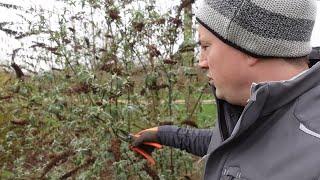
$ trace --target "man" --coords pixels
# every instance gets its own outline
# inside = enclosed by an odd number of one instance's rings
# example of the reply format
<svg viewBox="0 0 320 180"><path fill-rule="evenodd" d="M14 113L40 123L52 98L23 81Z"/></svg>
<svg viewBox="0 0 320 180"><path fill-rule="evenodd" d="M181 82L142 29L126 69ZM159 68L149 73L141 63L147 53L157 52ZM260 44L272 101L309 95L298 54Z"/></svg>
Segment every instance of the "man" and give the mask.
<svg viewBox="0 0 320 180"><path fill-rule="evenodd" d="M132 144L137 146L146 141L155 141L168 146L176 147L202 157L206 163L204 175L204 179L271 180L320 180L320 67L319 63L308 69L308 56L311 50L310 39L316 15L316 2L311 0L205 0L200 4L196 14L197 20L200 24L198 31L201 47L201 53L199 66L208 70L208 75L216 100L218 111L218 120L214 129L190 129L173 126L164 126L156 127L139 132L139 136Z"/></svg>

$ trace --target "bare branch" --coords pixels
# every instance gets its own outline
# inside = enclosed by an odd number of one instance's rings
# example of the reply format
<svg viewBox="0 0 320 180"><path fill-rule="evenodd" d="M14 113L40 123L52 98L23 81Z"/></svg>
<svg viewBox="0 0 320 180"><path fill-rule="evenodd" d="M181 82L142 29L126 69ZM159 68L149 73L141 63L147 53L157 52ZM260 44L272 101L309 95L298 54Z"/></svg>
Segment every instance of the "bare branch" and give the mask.
<svg viewBox="0 0 320 180"><path fill-rule="evenodd" d="M14 62L11 64L11 66L15 71L16 75L20 80L24 75L24 74L19 66Z"/></svg>
<svg viewBox="0 0 320 180"><path fill-rule="evenodd" d="M3 7L10 9L12 9L19 10L17 9L22 10L22 7L20 6L15 5L11 4L0 3L0 6Z"/></svg>

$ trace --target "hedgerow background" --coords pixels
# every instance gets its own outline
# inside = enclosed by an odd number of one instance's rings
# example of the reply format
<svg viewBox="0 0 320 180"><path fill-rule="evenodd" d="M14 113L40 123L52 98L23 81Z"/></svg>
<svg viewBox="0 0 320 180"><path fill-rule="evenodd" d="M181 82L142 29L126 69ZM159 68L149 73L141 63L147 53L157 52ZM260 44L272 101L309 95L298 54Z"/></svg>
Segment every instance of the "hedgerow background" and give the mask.
<svg viewBox="0 0 320 180"><path fill-rule="evenodd" d="M205 76L197 67L196 27L192 11L195 2L191 0L184 0L167 9L163 9L156 0L60 0L61 7L53 12L33 5L28 8L15 5L0 3L0 7L13 11L20 17L19 21L0 22L0 31L21 44L11 52L6 52L8 57L1 57L0 84L0 179L178 179L199 179L201 175L201 165L197 164L198 158L184 152L167 147L152 153L158 163L154 166L150 166L140 156L129 150L128 143L120 141L114 133L115 129L119 128L132 132L159 125L171 124L193 128L208 128L214 125L215 107Z"/></svg>

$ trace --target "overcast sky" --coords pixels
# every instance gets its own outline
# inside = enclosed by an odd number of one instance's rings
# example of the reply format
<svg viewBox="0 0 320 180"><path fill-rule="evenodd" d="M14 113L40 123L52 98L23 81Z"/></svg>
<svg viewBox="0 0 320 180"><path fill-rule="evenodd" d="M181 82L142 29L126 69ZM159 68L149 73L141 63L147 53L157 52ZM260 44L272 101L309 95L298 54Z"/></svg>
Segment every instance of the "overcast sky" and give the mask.
<svg viewBox="0 0 320 180"><path fill-rule="evenodd" d="M55 8L55 11L60 8L63 3L55 0L0 0L0 3L13 4L25 7L36 6L40 6L48 10L54 10ZM3 53L12 51L12 49L19 48L20 44L15 40L6 36L5 32L0 31L0 42L1 40L0 49L0 61L4 58L5 54ZM315 25L311 39L311 45L314 46L320 46L320 0L318 1L317 2L318 8L318 12ZM0 17L0 22L7 21L14 21L15 17L15 12L9 11L6 8L0 7L1 16ZM167 9L171 9L169 8L176 5L180 2L176 0L171 1L165 0L156 0L157 4L161 7L160 9L164 11Z"/></svg>

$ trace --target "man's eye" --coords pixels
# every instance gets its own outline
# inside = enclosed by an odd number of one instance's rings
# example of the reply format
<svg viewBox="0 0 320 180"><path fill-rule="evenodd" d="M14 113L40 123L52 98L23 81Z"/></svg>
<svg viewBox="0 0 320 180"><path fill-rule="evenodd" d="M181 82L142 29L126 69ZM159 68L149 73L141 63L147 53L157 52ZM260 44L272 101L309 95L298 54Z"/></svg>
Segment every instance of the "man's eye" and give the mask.
<svg viewBox="0 0 320 180"><path fill-rule="evenodd" d="M196 44L201 47L199 48L203 51L208 50L206 49L210 46L206 44L208 43L201 43L200 41Z"/></svg>
<svg viewBox="0 0 320 180"><path fill-rule="evenodd" d="M201 46L201 50L206 50L208 47L209 46Z"/></svg>

